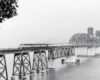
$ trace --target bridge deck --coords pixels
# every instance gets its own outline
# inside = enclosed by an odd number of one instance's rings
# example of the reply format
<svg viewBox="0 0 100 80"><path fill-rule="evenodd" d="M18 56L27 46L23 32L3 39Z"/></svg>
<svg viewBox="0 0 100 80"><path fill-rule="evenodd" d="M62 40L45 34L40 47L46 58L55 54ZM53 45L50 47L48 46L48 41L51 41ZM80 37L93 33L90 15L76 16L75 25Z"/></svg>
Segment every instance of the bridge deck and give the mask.
<svg viewBox="0 0 100 80"><path fill-rule="evenodd" d="M40 50L46 50L58 48L67 48L80 47L91 47L91 45L82 45L68 44L22 44L18 47L20 48L10 48L0 49L0 54L9 54L14 53L12 54L17 53L28 52Z"/></svg>

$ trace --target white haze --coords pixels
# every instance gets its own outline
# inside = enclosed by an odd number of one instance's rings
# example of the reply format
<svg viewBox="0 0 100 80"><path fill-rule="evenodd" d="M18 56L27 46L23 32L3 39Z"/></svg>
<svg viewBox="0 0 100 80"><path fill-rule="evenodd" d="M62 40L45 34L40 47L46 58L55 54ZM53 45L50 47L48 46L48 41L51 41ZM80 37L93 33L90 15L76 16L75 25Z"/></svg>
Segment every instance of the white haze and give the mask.
<svg viewBox="0 0 100 80"><path fill-rule="evenodd" d="M0 24L1 29L0 30L0 47L3 48L17 47L20 45L18 44L27 43L68 43L69 40L72 35L76 33L86 33L88 27L94 27L95 30L99 30L100 24L100 0L19 0L18 16L15 17L4 22Z"/></svg>

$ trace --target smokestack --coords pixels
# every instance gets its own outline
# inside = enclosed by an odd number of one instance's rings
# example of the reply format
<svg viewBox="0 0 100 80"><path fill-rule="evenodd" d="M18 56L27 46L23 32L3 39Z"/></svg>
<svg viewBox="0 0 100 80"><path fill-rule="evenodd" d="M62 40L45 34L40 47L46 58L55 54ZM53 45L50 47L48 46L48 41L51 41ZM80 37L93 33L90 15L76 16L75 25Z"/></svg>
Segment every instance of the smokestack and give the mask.
<svg viewBox="0 0 100 80"><path fill-rule="evenodd" d="M93 27L89 27L88 30L88 34L92 39L93 35Z"/></svg>

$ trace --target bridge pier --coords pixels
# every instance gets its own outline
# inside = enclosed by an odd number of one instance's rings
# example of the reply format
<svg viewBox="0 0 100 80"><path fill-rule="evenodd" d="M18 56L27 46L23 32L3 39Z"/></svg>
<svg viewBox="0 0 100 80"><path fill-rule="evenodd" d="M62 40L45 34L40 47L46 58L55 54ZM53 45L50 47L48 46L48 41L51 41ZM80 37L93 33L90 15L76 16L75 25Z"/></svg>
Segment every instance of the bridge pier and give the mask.
<svg viewBox="0 0 100 80"><path fill-rule="evenodd" d="M54 51L56 50L48 50L48 60L52 59L53 61L55 59L54 55Z"/></svg>
<svg viewBox="0 0 100 80"><path fill-rule="evenodd" d="M51 69L55 68L55 57L56 59L58 54L56 52L55 54L55 49L51 49L53 50L48 50L48 67L49 69L53 68Z"/></svg>
<svg viewBox="0 0 100 80"><path fill-rule="evenodd" d="M55 49L55 52L56 56L54 55L55 58L61 58L61 63L64 64L67 56L67 48L58 48L60 49Z"/></svg>
<svg viewBox="0 0 100 80"><path fill-rule="evenodd" d="M87 55L89 56L93 56L95 53L95 47L89 47L91 48L87 48Z"/></svg>
<svg viewBox="0 0 100 80"><path fill-rule="evenodd" d="M76 48L68 48L67 55L70 57L67 57L66 62L74 62L75 63L76 62L75 49Z"/></svg>
<svg viewBox="0 0 100 80"><path fill-rule="evenodd" d="M21 77L24 76L28 74L30 74L31 70L31 66L29 53L27 52L23 53L18 53L14 54L14 58L13 67L13 72L12 76L16 76L15 75L19 76L19 78L23 78Z"/></svg>
<svg viewBox="0 0 100 80"><path fill-rule="evenodd" d="M8 80L8 75L7 71L6 60L5 55L0 55L0 80L4 79L2 80Z"/></svg>
<svg viewBox="0 0 100 80"><path fill-rule="evenodd" d="M46 51L42 50L38 50L40 51L35 51L33 57L33 65L32 70L37 70L37 74L41 68L41 70L48 69L48 64L47 60Z"/></svg>
<svg viewBox="0 0 100 80"><path fill-rule="evenodd" d="M62 57L61 62L62 64L66 64L65 63L67 56L67 49L66 48L62 48L61 51L62 56L60 57Z"/></svg>
<svg viewBox="0 0 100 80"><path fill-rule="evenodd" d="M56 59L57 58L66 57L67 55L67 49L65 48L58 48L54 50L54 58Z"/></svg>
<svg viewBox="0 0 100 80"><path fill-rule="evenodd" d="M61 48L60 55L61 53L61 57L66 57L66 49L65 48Z"/></svg>

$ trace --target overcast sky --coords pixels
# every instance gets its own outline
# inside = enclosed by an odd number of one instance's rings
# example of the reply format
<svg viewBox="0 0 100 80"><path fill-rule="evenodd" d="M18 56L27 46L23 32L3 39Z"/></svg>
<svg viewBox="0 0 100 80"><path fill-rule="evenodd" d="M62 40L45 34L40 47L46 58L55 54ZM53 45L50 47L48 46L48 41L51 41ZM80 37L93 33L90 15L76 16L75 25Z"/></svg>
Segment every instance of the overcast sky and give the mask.
<svg viewBox="0 0 100 80"><path fill-rule="evenodd" d="M0 47L4 48L8 47L17 47L22 43L68 43L69 40L72 35L78 33L86 33L88 27L94 27L94 30L100 30L100 0L19 0L18 16L14 17L11 19L7 20L4 22L0 24Z"/></svg>

